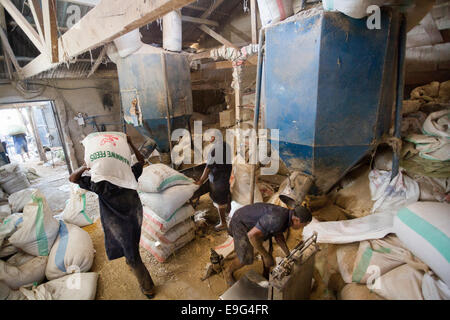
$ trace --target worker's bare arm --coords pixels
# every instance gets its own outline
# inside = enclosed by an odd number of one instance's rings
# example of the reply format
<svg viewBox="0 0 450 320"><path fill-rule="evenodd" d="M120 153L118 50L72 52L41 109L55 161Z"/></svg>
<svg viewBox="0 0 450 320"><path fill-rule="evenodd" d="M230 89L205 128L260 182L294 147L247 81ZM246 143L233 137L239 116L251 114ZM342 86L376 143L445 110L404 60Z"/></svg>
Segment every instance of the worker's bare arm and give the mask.
<svg viewBox="0 0 450 320"><path fill-rule="evenodd" d="M210 172L210 169L206 166L201 177L198 181L195 182L195 184L200 185L202 185L206 180L207 179Z"/></svg>
<svg viewBox="0 0 450 320"><path fill-rule="evenodd" d="M88 168L87 168L86 164L82 164L84 165L78 169L71 174L69 178L69 181L73 183L77 183L81 177L84 172L90 169Z"/></svg>
<svg viewBox="0 0 450 320"><path fill-rule="evenodd" d="M275 235L275 239L277 243L286 255L287 257L290 253L290 251L287 245L284 235L281 233L277 235Z"/></svg>
<svg viewBox="0 0 450 320"><path fill-rule="evenodd" d="M262 255L267 267L268 268L274 265L274 261L272 256L266 250L263 245L264 237L262 231L255 227L253 227L247 234L250 241L250 242L255 249Z"/></svg>
<svg viewBox="0 0 450 320"><path fill-rule="evenodd" d="M141 153L134 145L132 141L130 136L128 134L127 136L127 141L136 156L136 158L140 164L144 165L145 163L145 159L144 157Z"/></svg>

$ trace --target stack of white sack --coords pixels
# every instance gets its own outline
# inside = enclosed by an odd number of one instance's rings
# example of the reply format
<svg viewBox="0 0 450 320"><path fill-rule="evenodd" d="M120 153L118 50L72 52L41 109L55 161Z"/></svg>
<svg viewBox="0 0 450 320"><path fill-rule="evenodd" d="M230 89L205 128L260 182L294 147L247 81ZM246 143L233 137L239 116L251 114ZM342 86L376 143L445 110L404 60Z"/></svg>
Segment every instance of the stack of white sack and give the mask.
<svg viewBox="0 0 450 320"><path fill-rule="evenodd" d="M195 211L191 205L186 203L193 195L199 186L194 184L192 180L175 170L163 164L154 164L144 168L141 176L138 181L140 199L143 205L143 219L141 240L140 242L141 246L151 253L159 262L164 262L173 253L195 238L195 225L192 219Z"/></svg>
<svg viewBox="0 0 450 320"><path fill-rule="evenodd" d="M75 297L69 287L52 281L39 285L47 280L54 280L76 272L78 281L89 283L88 287L89 294L81 291L79 298L95 298L96 276L94 285L92 276L87 281L84 273L90 270L94 257L94 251L92 242L88 233L75 225L67 224L54 218L45 198L38 189L26 189L17 194L10 200L11 205L19 211L23 206L23 213L15 213L6 218L0 226L0 259L0 277L0 298L9 299L67 299ZM89 290L94 287L94 294ZM33 286L30 290L24 289Z"/></svg>

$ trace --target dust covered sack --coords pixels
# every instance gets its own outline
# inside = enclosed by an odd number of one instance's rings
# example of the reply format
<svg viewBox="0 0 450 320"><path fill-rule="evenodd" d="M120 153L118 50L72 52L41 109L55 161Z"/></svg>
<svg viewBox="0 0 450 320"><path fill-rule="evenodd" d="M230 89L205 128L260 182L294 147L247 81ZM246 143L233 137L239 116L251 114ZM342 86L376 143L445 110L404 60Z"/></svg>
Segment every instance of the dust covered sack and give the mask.
<svg viewBox="0 0 450 320"><path fill-rule="evenodd" d="M77 226L60 221L59 234L50 252L49 259L45 272L47 279L51 280L76 272L84 272L89 271L93 263L94 257L94 250L92 241L88 233Z"/></svg>
<svg viewBox="0 0 450 320"><path fill-rule="evenodd" d="M431 268L434 273L450 288L450 204L434 202L417 202L399 210L394 220L393 232L395 232L398 238L403 242L404 246Z"/></svg>
<svg viewBox="0 0 450 320"><path fill-rule="evenodd" d="M149 222L145 216L144 217L142 225L142 230L144 231L149 235L156 241L159 241L164 244L171 244L176 243L177 240L184 235L195 228L195 225L193 220L189 218L182 222L177 224L166 233L162 233L158 231L157 226L150 221Z"/></svg>
<svg viewBox="0 0 450 320"><path fill-rule="evenodd" d="M138 181L138 190L144 192L160 192L168 188L176 185L191 184L193 183L193 180L181 173L164 164L153 164L148 166L143 169L143 172Z"/></svg>
<svg viewBox="0 0 450 320"><path fill-rule="evenodd" d="M174 252L183 247L188 243L195 238L195 231L191 230L176 240L176 242L171 244L165 244L158 241L154 241L151 236L146 236L145 229L141 236L140 245L154 256L161 263L166 261Z"/></svg>
<svg viewBox="0 0 450 320"><path fill-rule="evenodd" d="M154 230L160 233L165 233L172 229L173 227L184 221L190 217L194 215L195 211L191 205L187 204L180 208L175 211L172 215L165 219L162 218L151 209L143 205L143 218L145 222L151 225Z"/></svg>
<svg viewBox="0 0 450 320"><path fill-rule="evenodd" d="M50 281L30 289L24 287L20 288L20 292L25 296L27 300L94 300L96 295L98 277L98 273L92 272L86 273L76 273L64 276L64 277Z"/></svg>
<svg viewBox="0 0 450 320"><path fill-rule="evenodd" d="M13 246L22 250L25 252L35 256L47 256L58 234L59 227L59 223L53 216L53 214L45 198L39 190L36 190L32 195L32 201L24 207L22 218L24 220L18 225L18 229L13 233L9 239L9 241Z"/></svg>
<svg viewBox="0 0 450 320"><path fill-rule="evenodd" d="M95 132L88 135L82 142L85 148L85 163L90 170L92 182L107 181L119 187L136 190L137 188L137 182L131 168L131 152L125 134L120 132Z"/></svg>
<svg viewBox="0 0 450 320"><path fill-rule="evenodd" d="M32 188L27 188L12 194L8 197L8 201L11 207L12 212L22 212L22 211L26 204L28 204L32 199L32 197L33 193L38 189Z"/></svg>
<svg viewBox="0 0 450 320"><path fill-rule="evenodd" d="M88 191L81 188L75 184L71 184L71 191L70 198L67 202L64 210L61 215L58 216L58 219L64 220L65 222L76 225L82 227L89 225L93 223L93 217L90 216L85 208L90 208L91 203L94 199L91 197L87 197L87 193Z"/></svg>
<svg viewBox="0 0 450 320"><path fill-rule="evenodd" d="M139 192L139 196L142 202L142 204L150 208L160 217L164 220L168 219L193 196L194 192L200 187L195 184L190 184L188 185L177 185L169 188L165 190L160 193L149 193Z"/></svg>
<svg viewBox="0 0 450 320"><path fill-rule="evenodd" d="M0 260L0 282L3 282L12 289L15 290L23 286L35 283L41 283L45 278L45 271L48 257L44 256L37 257L19 252L12 257L7 261Z"/></svg>

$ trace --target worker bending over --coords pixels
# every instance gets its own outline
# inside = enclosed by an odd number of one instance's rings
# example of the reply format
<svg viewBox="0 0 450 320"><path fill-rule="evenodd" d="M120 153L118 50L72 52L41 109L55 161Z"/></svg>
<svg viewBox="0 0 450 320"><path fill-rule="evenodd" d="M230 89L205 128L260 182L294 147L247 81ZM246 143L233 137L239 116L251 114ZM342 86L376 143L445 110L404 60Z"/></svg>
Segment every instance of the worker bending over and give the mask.
<svg viewBox="0 0 450 320"><path fill-rule="evenodd" d="M216 154L216 148L214 148L209 152L205 169L200 179L194 183L198 185L202 185L208 177L210 186L210 193L209 193L214 205L218 210L220 219L220 223L214 227L216 231L225 230L227 227L226 220L226 216L229 206L231 197L229 180L231 175L232 168L231 159L231 147L225 142L223 142L222 148L222 156ZM210 141L212 143L216 140L213 135Z"/></svg>
<svg viewBox="0 0 450 320"><path fill-rule="evenodd" d="M280 247L287 256L290 252L283 234L288 228L299 229L307 225L312 219L311 212L305 207L301 206L297 206L293 209L284 208L273 204L265 203L254 203L256 204L247 205L237 210L231 218L229 229L229 233L233 237L235 250L237 256L225 270L225 274L228 285L232 285L235 281L233 272L239 269L245 265L252 265L254 257L254 248L262 255L264 270L263 276L268 277L270 269L275 264L272 256L263 246L264 241L274 237Z"/></svg>
<svg viewBox="0 0 450 320"><path fill-rule="evenodd" d="M142 261L139 251L139 245L143 213L142 206L138 193L134 190L119 187L107 181L101 181L96 183L92 182L90 176L81 176L86 171L90 169L84 165L73 173L69 179L72 183L76 183L82 188L97 194L99 200L101 221L105 236L105 248L109 260L115 259L125 256L126 262L131 268L139 283L142 292L149 298L153 298L155 293L153 281L148 271ZM138 161L139 162L131 167L137 181L142 173L145 160L142 155L133 144L129 136L127 136L128 143L134 152Z"/></svg>

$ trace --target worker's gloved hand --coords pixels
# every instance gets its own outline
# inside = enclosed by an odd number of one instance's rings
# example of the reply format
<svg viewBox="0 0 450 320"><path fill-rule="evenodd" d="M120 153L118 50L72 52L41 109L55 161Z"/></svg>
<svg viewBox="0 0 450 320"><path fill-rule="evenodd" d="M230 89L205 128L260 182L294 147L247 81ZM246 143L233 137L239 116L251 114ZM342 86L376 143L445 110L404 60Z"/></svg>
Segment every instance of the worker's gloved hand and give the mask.
<svg viewBox="0 0 450 320"><path fill-rule="evenodd" d="M199 185L201 185L202 184L200 180L196 181L195 180L194 184Z"/></svg>

